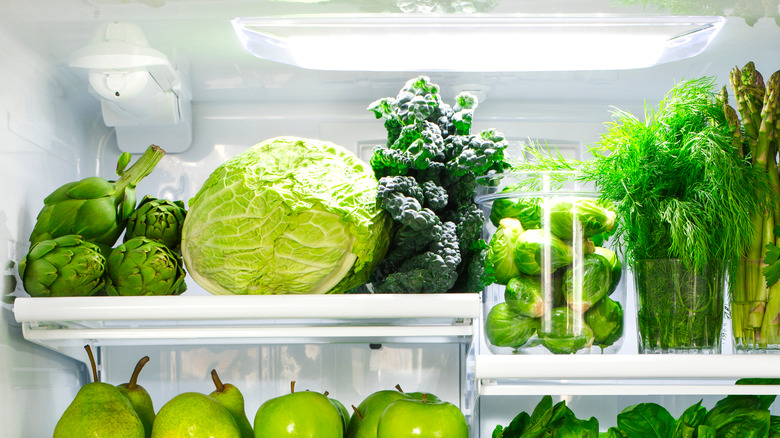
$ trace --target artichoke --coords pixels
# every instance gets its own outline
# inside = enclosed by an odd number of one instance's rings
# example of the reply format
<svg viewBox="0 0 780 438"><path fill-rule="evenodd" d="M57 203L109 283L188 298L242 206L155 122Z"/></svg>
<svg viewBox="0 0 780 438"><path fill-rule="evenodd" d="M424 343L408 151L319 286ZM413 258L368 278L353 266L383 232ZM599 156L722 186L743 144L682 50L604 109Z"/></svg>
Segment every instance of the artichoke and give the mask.
<svg viewBox="0 0 780 438"><path fill-rule="evenodd" d="M165 199L160 199L149 196L145 196L128 219L124 238L124 242L136 237L144 237L161 243L177 252L180 248L181 242L182 228L186 214L185 204L181 201L172 201Z"/></svg>
<svg viewBox="0 0 780 438"><path fill-rule="evenodd" d="M30 238L32 244L44 240L48 240L65 235L78 234L88 241L109 247L113 246L125 228L127 219L136 206L135 185L150 173L164 155L166 151L152 144L146 151L131 167L125 170L131 158L129 153L122 153L117 164L117 174L120 178L116 181L109 181L99 177L90 177L61 186L44 199L44 206L40 212Z"/></svg>
<svg viewBox="0 0 780 438"><path fill-rule="evenodd" d="M54 239L40 241L32 245L28 254L21 259L18 268L20 277L24 288L31 297L41 297L88 296L95 294L104 289L106 260L98 246L85 240L79 235L66 235Z"/></svg>
<svg viewBox="0 0 780 438"><path fill-rule="evenodd" d="M185 273L180 256L161 243L142 237L135 237L119 245L111 251L107 261L108 265L107 294L115 296L170 295L178 295L185 291L186 285L184 281Z"/></svg>

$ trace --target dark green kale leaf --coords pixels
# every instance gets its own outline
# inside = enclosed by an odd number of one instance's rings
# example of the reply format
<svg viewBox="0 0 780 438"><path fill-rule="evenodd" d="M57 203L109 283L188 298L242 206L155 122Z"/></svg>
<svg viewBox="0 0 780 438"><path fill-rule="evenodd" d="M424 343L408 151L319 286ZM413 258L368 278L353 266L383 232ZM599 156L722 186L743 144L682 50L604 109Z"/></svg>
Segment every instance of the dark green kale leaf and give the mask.
<svg viewBox="0 0 780 438"><path fill-rule="evenodd" d="M444 103L439 93L439 87L424 76L410 79L394 98L383 98L372 103L368 108L378 118L384 118L387 135L387 144L375 148L370 163L379 181L378 199L382 208L389 212L394 221L394 237L387 255L371 279L374 289L381 292L398 291L404 285L427 292L477 292L483 289L491 277L484 267L485 250L479 243L484 215L475 205L476 178L490 172L500 172L509 167L504 160L505 138L492 130L481 131L480 135L470 135L477 98L465 92L456 96L454 108ZM428 282L420 280L426 269L434 269ZM446 274L438 270L443 266L447 268ZM453 271L455 280L449 281ZM433 242L433 233L439 242Z"/></svg>

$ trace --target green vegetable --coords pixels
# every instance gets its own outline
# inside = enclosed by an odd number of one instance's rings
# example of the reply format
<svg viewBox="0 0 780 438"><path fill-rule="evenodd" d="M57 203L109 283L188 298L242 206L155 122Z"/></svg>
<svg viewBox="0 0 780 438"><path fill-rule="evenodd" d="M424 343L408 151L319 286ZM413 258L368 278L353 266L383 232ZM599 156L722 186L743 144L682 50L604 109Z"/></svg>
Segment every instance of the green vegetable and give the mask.
<svg viewBox="0 0 780 438"><path fill-rule="evenodd" d="M694 273L702 273L714 265L725 266L730 278L742 278L747 275L740 261L749 251L756 227L753 218L774 207L768 172L752 165L739 142L735 142L734 129L728 122L727 112L715 92L713 78L700 78L677 83L655 109L649 108L642 119L618 110L597 146L588 148L592 159L577 161L544 157L517 170L528 168L546 170L577 170L580 181L593 183L603 201L612 202L619 221L614 237L622 243L626 262L633 270L640 260L668 259L679 260ZM679 330L668 348L690 348L690 343L680 344L686 339L709 340L709 345L697 344L696 348L717 348L717 340L700 331L718 332L716 315L712 312L708 327L701 324L668 326L668 331ZM656 331L661 326L643 327L647 322L670 323L674 321L639 317L639 332ZM670 306L668 289L656 288L663 296L649 299ZM714 296L705 300L714 304L723 297ZM700 292L722 293L721 287ZM658 279L660 283L668 283L667 279Z"/></svg>
<svg viewBox="0 0 780 438"><path fill-rule="evenodd" d="M543 316L545 309L545 294L542 288L542 282L541 277L518 274L518 276L510 279L505 288L504 297L507 304L511 309L520 314L530 318L537 318Z"/></svg>
<svg viewBox="0 0 780 438"><path fill-rule="evenodd" d="M491 308L486 318L485 325L485 334L491 344L498 347L505 347L518 348L526 344L531 337L535 334L539 325L538 319L528 318L515 312L505 303L499 303Z"/></svg>
<svg viewBox="0 0 780 438"><path fill-rule="evenodd" d="M506 285L511 278L518 276L520 272L517 267L514 260L514 248L520 234L524 231L520 221L512 218L504 218L499 223L499 227L491 237L487 254L487 260L493 268L495 282L499 284Z"/></svg>
<svg viewBox="0 0 780 438"><path fill-rule="evenodd" d="M542 273L542 267L545 262L542 258L549 247L550 258L549 264L553 270L567 265L573 262L573 253L572 248L559 238L540 229L534 229L522 232L517 238L513 253L514 262L520 272L529 275L538 275Z"/></svg>
<svg viewBox="0 0 780 438"><path fill-rule="evenodd" d="M597 419L593 417L586 420L577 418L573 411L563 401L553 404L552 397L546 394L539 402L534 409L531 415L524 411L517 414L506 428L498 424L492 433L492 437L511 438L548 437L571 438L597 438L599 434L599 424Z"/></svg>
<svg viewBox="0 0 780 438"><path fill-rule="evenodd" d="M612 279L610 265L606 258L598 254L584 254L581 264L581 270L569 267L564 271L563 284L563 294L569 307L580 312L585 312L600 300L608 294ZM575 280L580 281L581 277L582 284L575 284ZM581 276L575 275L581 272Z"/></svg>
<svg viewBox="0 0 780 438"><path fill-rule="evenodd" d="M183 201L173 201L146 196L141 201L138 206L128 218L127 227L124 237L125 242L134 237L143 237L160 242L173 250L179 250L181 243L181 232L186 214L186 210Z"/></svg>
<svg viewBox="0 0 780 438"><path fill-rule="evenodd" d="M391 214L393 221L392 240L387 254L370 280L376 292L479 292L494 281L484 262L487 254L481 232L485 217L474 201L477 177L494 172L501 172L509 166L504 160L504 151L508 144L502 135L492 130L485 130L476 135L470 133L473 113L477 106L477 98L467 93L457 94L454 107L444 103L439 93L439 87L423 75L408 81L395 98L389 97L375 101L368 108L378 118L383 118L387 134L387 144L374 149L370 162L375 175L379 180L379 206ZM441 224L452 223L456 231L454 236L447 235L443 245L435 245L441 239ZM424 260L425 263L407 263L410 259ZM428 277L439 279L426 283Z"/></svg>
<svg viewBox="0 0 780 438"><path fill-rule="evenodd" d="M736 115L737 111L729 106L726 87L722 89L720 97L724 110L734 115L728 120L735 133L733 140L744 151L746 158L753 168L767 176L771 187L756 187L756 192L772 199L773 204L769 208L751 212L750 222L754 232L749 250L741 260L736 273L731 275L730 281L732 304L732 327L737 350L759 349L780 344L780 285L776 282L780 275L778 264L778 234L774 232L780 225L780 183L777 164L777 146L780 135L778 124L780 120L780 71L773 73L766 84L753 63L749 62L743 69L735 68L731 71L730 78L741 120Z"/></svg>
<svg viewBox="0 0 780 438"><path fill-rule="evenodd" d="M611 231L615 228L616 213L598 204L597 200L587 199L562 199L556 201L549 209L549 226L552 233L564 240L570 240L575 236L574 227L582 227L576 235L586 239L598 234Z"/></svg>
<svg viewBox="0 0 780 438"><path fill-rule="evenodd" d="M605 296L586 312L584 316L586 324L593 330L594 336L594 344L603 347L610 346L620 339L623 333L623 310L620 303Z"/></svg>
<svg viewBox="0 0 780 438"><path fill-rule="evenodd" d="M579 313L573 311L567 307L559 307L553 309L549 319L542 321L538 336L542 344L550 351L556 354L572 354L583 348L588 348L594 343L594 334L592 329L587 325L582 317Z"/></svg>
<svg viewBox="0 0 780 438"><path fill-rule="evenodd" d="M99 177L90 177L61 186L44 199L44 206L39 213L29 240L33 244L42 240L47 240L66 235L76 234L88 241L109 247L113 246L124 230L128 216L132 213L136 203L135 186L151 172L166 152L153 144L145 152L130 168L124 170L130 160L130 153L124 153L120 156L117 167L117 174L120 178L116 181L108 181Z"/></svg>
<svg viewBox="0 0 780 438"><path fill-rule="evenodd" d="M107 294L115 296L177 295L185 292L186 286L184 281L185 273L182 262L179 256L163 244L143 237L135 237L114 248L107 259L108 267Z"/></svg>
<svg viewBox="0 0 780 438"><path fill-rule="evenodd" d="M520 197L518 198L504 197L493 200L490 213L490 219L494 226L498 226L501 219L506 218L513 218L519 220L525 229L533 229L541 227L541 198L537 197ZM511 184L502 189L502 193L509 193L522 191L522 187L518 184Z"/></svg>
<svg viewBox="0 0 780 438"><path fill-rule="evenodd" d="M182 252L189 274L205 289L214 294L340 293L365 283L385 253L389 240L389 216L377 206L377 181L370 169L353 154L340 146L324 141L291 137L280 137L264 141L226 161L209 176L200 190L190 202L182 233Z"/></svg>
<svg viewBox="0 0 780 438"><path fill-rule="evenodd" d="M594 249L594 253L605 257L609 263L611 275L611 280L608 293L610 296L616 289L622 276L622 264L616 253L613 251L604 247L596 246Z"/></svg>
<svg viewBox="0 0 780 438"><path fill-rule="evenodd" d="M654 403L641 403L626 408L617 415L617 427L630 438L664 438L671 437L675 426L675 421L673 417L664 407Z"/></svg>
<svg viewBox="0 0 780 438"><path fill-rule="evenodd" d="M48 240L43 240L33 244L28 253L20 261L18 268L24 289L31 297L39 297L86 296L93 295L103 290L105 285L105 273L106 261L98 246L85 240L78 235L67 235Z"/></svg>

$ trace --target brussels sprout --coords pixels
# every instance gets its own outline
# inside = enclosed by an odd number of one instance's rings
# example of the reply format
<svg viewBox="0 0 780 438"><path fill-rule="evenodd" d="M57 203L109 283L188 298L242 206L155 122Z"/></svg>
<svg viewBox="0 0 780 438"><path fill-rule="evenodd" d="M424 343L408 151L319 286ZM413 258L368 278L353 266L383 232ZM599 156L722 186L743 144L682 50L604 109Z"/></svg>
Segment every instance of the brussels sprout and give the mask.
<svg viewBox="0 0 780 438"><path fill-rule="evenodd" d="M623 310L621 304L608 297L604 297L599 301L585 313L585 323L594 331L594 344L604 347L614 344L623 335Z"/></svg>
<svg viewBox="0 0 780 438"><path fill-rule="evenodd" d="M559 307L553 309L548 321L543 322L539 330L538 336L541 343L551 352L557 354L572 354L581 349L590 347L594 340L593 330L587 325L581 315L566 307Z"/></svg>
<svg viewBox="0 0 780 438"><path fill-rule="evenodd" d="M499 227L490 240L487 256L487 261L493 266L493 270L496 283L505 285L511 278L516 276L520 273L515 264L513 256L513 249L518 236L523 232L523 228L518 220L511 218L504 218L499 223Z"/></svg>
<svg viewBox="0 0 780 438"><path fill-rule="evenodd" d="M611 295L615 290L622 276L622 264L616 253L609 249L597 246L594 250L595 253L604 256L607 260L609 262L611 275L611 282L609 288L608 295Z"/></svg>
<svg viewBox="0 0 780 438"><path fill-rule="evenodd" d="M609 263L605 257L596 253L592 254L584 254L582 264L582 286L577 288L574 284L574 276L576 269L573 267L567 268L564 274L563 283L562 287L564 296L569 307L579 311L584 312L608 294L609 289L611 282L611 269Z"/></svg>
<svg viewBox="0 0 780 438"><path fill-rule="evenodd" d="M571 263L573 258L573 251L571 247L557 237L542 230L538 229L534 229L525 231L518 236L513 252L514 262L520 272L529 275L538 275L542 273L542 258L547 246L551 257L549 263L552 269L557 269Z"/></svg>
<svg viewBox="0 0 780 438"><path fill-rule="evenodd" d="M142 237L135 237L114 248L108 258L108 270L107 293L111 295L135 296L150 295L177 295L183 293L186 287L184 280L185 276L182 260L177 254L161 243Z"/></svg>
<svg viewBox="0 0 780 438"><path fill-rule="evenodd" d="M492 204L490 215L490 220L497 227L502 218L513 218L519 220L525 229L533 229L540 228L541 214L541 198L524 197L520 198L513 198L508 197L495 199ZM502 193L522 190L518 187L511 185L502 190Z"/></svg>
<svg viewBox="0 0 780 438"><path fill-rule="evenodd" d="M616 213L599 205L596 200L586 199L570 200L572 199L564 199L558 201L549 208L550 222L550 229L552 233L564 240L571 240L574 235L573 231L575 226L581 226L583 238L587 238L614 229L616 222Z"/></svg>
<svg viewBox="0 0 780 438"><path fill-rule="evenodd" d="M88 242L78 235L66 235L48 240L42 240L32 245L29 252L21 260L18 267L20 277L24 288L31 297L91 296L99 292L105 287L105 269L106 261L98 245Z"/></svg>
<svg viewBox="0 0 780 438"><path fill-rule="evenodd" d="M542 316L545 306L545 300L542 285L541 277L519 274L518 277L511 278L506 286L504 295L505 301L512 310L526 317L535 318Z"/></svg>
<svg viewBox="0 0 780 438"><path fill-rule="evenodd" d="M180 250L182 228L186 214L186 210L183 201L173 201L146 196L129 216L123 242L135 237L143 237L160 242L175 251Z"/></svg>
<svg viewBox="0 0 780 438"><path fill-rule="evenodd" d="M492 345L500 347L505 347L518 348L524 345L537 332L539 321L536 319L528 318L515 312L505 303L499 303L491 308L485 322L485 334Z"/></svg>

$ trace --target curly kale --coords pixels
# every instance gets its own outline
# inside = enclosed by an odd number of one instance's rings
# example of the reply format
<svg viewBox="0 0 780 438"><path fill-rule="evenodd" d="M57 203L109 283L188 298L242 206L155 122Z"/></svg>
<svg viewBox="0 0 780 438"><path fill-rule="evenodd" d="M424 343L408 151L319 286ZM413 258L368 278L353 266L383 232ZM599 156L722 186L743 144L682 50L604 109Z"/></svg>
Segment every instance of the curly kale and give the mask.
<svg viewBox="0 0 780 438"><path fill-rule="evenodd" d="M368 108L378 118L384 118L388 143L375 149L370 163L379 181L378 199L382 208L390 213L394 221L394 237L386 256L376 271L371 283L378 292L477 292L486 284L484 266L485 253L481 233L484 215L474 203L474 198L478 176L505 171L509 166L503 158L507 143L502 135L493 130L485 130L476 135L470 133L478 98L468 93L456 95L454 107L444 103L439 93L439 87L424 76L410 79L394 98L383 98L372 103Z"/></svg>

